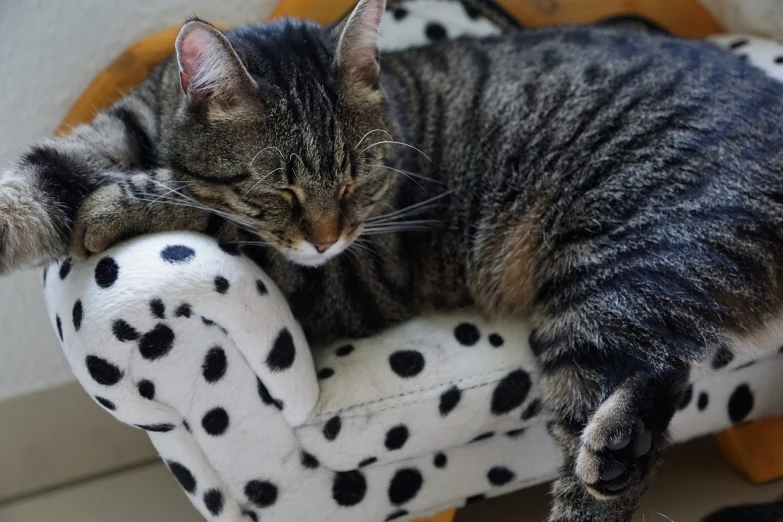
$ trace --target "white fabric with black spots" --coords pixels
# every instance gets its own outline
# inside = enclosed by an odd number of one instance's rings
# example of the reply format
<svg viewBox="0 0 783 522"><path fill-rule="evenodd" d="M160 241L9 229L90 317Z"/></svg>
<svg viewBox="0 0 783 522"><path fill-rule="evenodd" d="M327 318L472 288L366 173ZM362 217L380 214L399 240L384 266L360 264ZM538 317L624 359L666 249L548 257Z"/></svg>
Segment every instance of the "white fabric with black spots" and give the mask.
<svg viewBox="0 0 783 522"><path fill-rule="evenodd" d="M472 311L418 318L372 338L338 343L312 354L276 285L254 264L235 249L194 233L168 233L136 239L80 264L68 260L48 268L43 280L51 318L73 371L89 394L120 421L147 431L159 453L200 513L210 521L278 520L359 522L410 519L551 479L560 464L558 450L548 432L536 387L537 375L524 324L484 322ZM726 353L694 374L694 382L673 422L673 437L680 441L783 410L783 355L764 354L752 361ZM440 24L448 36L497 33L497 28L450 2L420 0L389 11L383 36L386 47L420 44L444 34L432 24ZM742 53L777 77L783 73L783 46L774 42L725 35L715 42Z"/></svg>

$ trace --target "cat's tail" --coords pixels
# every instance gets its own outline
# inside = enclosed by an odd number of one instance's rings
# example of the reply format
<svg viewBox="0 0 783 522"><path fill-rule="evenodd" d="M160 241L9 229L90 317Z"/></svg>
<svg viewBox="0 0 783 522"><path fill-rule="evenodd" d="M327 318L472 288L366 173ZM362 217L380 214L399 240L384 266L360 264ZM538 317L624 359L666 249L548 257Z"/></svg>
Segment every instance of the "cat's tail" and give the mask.
<svg viewBox="0 0 783 522"><path fill-rule="evenodd" d="M765 504L749 504L724 508L704 518L702 522L783 522L783 501L779 501Z"/></svg>
<svg viewBox="0 0 783 522"><path fill-rule="evenodd" d="M41 265L62 257L68 254L73 225L79 205L89 193L95 189L99 180L89 162L79 158L58 142L48 141L35 146L14 165L0 173L0 274Z"/></svg>

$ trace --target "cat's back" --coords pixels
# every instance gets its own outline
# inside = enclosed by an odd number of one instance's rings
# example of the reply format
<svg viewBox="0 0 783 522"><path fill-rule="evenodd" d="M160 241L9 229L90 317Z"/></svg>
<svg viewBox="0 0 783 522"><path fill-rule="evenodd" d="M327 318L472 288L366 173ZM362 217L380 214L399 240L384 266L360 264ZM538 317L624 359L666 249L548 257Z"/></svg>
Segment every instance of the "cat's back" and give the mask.
<svg viewBox="0 0 783 522"><path fill-rule="evenodd" d="M625 28L566 26L531 30L480 40L460 40L392 55L392 69L416 77L416 99L409 104L425 112L438 113L444 129L440 144L422 144L443 151L441 169L464 178L461 165L498 171L498 165L512 158L522 172L533 173L545 166L549 174L580 171L585 175L609 158L639 163L641 171L657 169L656 156L678 162L681 168L731 177L740 170L783 176L783 86L750 63L705 41L687 40Z"/></svg>

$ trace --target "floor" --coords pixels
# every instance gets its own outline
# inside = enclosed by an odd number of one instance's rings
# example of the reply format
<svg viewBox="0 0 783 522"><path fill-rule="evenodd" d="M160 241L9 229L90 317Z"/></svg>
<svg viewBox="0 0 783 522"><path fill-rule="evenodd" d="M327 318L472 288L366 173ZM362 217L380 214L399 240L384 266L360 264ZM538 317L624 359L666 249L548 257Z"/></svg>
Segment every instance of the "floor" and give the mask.
<svg viewBox="0 0 783 522"><path fill-rule="evenodd" d="M0 506L0 522L136 522L140 520L175 522L199 522L199 518L165 468L156 462L19 500ZM771 500L783 493L783 481L759 486L751 485L723 462L712 439L706 438L679 447L670 452L667 463L661 471L637 518L638 522L696 522L704 515L722 505ZM461 511L456 522L543 522L546 517L548 499L545 485L469 507Z"/></svg>

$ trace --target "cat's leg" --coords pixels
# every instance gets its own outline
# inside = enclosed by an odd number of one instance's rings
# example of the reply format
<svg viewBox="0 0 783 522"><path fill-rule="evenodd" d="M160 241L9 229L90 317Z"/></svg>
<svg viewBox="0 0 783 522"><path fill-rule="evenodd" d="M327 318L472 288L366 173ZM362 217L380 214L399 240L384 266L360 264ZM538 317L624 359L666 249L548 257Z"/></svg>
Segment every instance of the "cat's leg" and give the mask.
<svg viewBox="0 0 783 522"><path fill-rule="evenodd" d="M0 167L0 274L13 270L42 264L67 255L78 210L87 196L120 173L135 171L153 171L158 162L156 147L157 137L156 111L148 91L149 86L144 86L96 117L92 124L79 126L63 138L46 140L34 145L13 164L4 169Z"/></svg>
<svg viewBox="0 0 783 522"><path fill-rule="evenodd" d="M551 429L563 448L564 462L561 475L554 488L555 500L551 521L559 522L627 522L634 512L666 444L666 432L687 379L688 368L678 351L679 342L693 344L693 338L680 337L676 328L656 330L645 320L653 317L671 325L676 324L665 316L672 311L655 310L655 305L646 306L644 319L634 313L634 308L617 304L617 294L605 301L606 294L601 294L581 304L575 297L569 306L559 308L556 314L535 313L532 322L534 329L530 337L531 347L540 363L542 397L555 418ZM696 337L700 335L695 329L691 335ZM627 296L626 305L634 296Z"/></svg>
<svg viewBox="0 0 783 522"><path fill-rule="evenodd" d="M683 373L673 369L666 378L652 379L643 375L633 376L614 389L585 423L569 420L552 423L551 430L563 449L564 463L558 479L553 486L554 502L550 522L625 522L630 521L647 487L652 473L666 444L666 429L679 402L679 392L683 387ZM542 386L549 388L563 386L562 382L545 381ZM586 403L572 405L572 412L581 408L590 409ZM574 387L573 380L567 386ZM568 394L561 389L559 393Z"/></svg>
<svg viewBox="0 0 783 522"><path fill-rule="evenodd" d="M90 194L80 206L74 225L70 246L71 255L80 258L103 251L122 240L148 233L182 230L202 232L225 242L232 242L252 238L251 234L243 230L238 224L220 216L221 212L208 209L186 192L184 184L174 179L168 169L159 169L152 173L125 174L103 185Z"/></svg>

